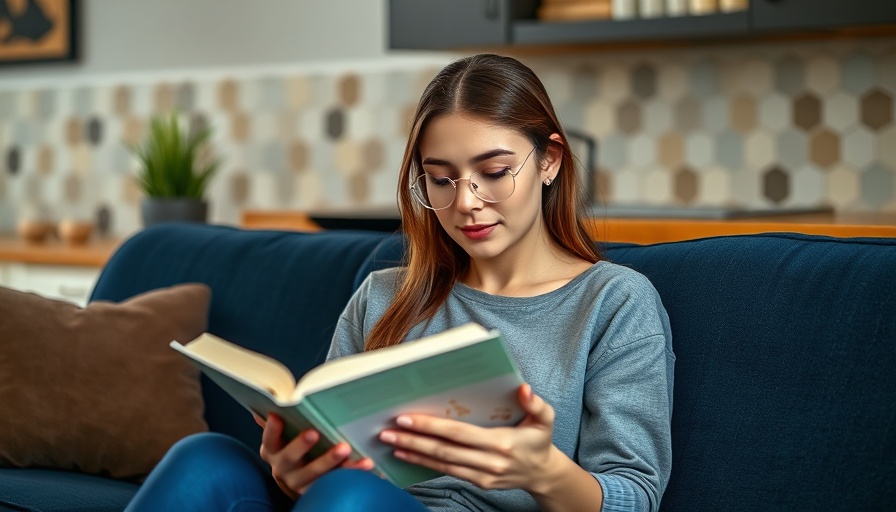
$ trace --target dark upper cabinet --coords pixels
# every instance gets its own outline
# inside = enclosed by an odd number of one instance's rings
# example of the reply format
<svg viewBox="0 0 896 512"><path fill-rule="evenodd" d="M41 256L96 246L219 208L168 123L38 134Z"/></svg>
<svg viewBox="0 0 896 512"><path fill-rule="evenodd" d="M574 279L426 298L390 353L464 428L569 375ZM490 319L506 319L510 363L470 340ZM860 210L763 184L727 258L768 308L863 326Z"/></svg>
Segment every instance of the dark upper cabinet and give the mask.
<svg viewBox="0 0 896 512"><path fill-rule="evenodd" d="M660 41L717 38L738 38L774 33L799 32L871 25L896 25L896 0L751 0L748 11L698 16L672 17L618 21L607 20L564 22L542 22L536 16L539 0L388 0L389 44L390 49L443 49L513 45L518 46Z"/></svg>
<svg viewBox="0 0 896 512"><path fill-rule="evenodd" d="M389 26L389 44L391 49L440 49L470 46L489 46L505 44L509 39L510 4L505 0L389 0L388 12Z"/></svg>
<svg viewBox="0 0 896 512"><path fill-rule="evenodd" d="M805 30L834 28L865 25L875 25L896 23L896 0L752 0L751 5L752 27L757 30L775 29L784 30Z"/></svg>

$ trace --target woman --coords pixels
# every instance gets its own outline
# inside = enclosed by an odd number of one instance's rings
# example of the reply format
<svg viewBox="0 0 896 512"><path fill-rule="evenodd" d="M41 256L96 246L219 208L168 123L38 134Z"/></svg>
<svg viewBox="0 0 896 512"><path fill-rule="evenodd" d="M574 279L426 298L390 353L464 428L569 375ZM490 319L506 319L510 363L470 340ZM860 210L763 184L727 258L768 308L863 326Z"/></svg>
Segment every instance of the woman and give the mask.
<svg viewBox="0 0 896 512"><path fill-rule="evenodd" d="M531 70L512 58L479 54L447 65L431 82L420 99L400 172L398 196L409 250L405 266L372 273L352 298L338 323L328 358L375 349L473 321L501 331L527 383L519 389L518 398L528 417L516 427L486 429L451 420L419 415L403 415L396 420L401 428L382 432L379 440L394 447L395 457L444 472L448 475L401 490L363 470L372 469L370 460L348 461L348 446L338 445L312 462L303 458L320 436L309 430L288 443L282 440L282 421L273 415L261 423L264 429L261 451L281 495L248 456L221 456L227 460L206 467L241 469L210 480L216 483L201 492L220 501L208 509L239 504L264 510L293 506L297 510L657 510L671 467L670 427L674 360L667 317L656 291L640 273L601 260L581 223L583 205L573 157L545 90ZM165 506L152 496L180 483L184 493L197 489L184 474L188 459L200 454L240 452L235 443L216 435L202 435L180 443L150 477L131 507Z"/></svg>

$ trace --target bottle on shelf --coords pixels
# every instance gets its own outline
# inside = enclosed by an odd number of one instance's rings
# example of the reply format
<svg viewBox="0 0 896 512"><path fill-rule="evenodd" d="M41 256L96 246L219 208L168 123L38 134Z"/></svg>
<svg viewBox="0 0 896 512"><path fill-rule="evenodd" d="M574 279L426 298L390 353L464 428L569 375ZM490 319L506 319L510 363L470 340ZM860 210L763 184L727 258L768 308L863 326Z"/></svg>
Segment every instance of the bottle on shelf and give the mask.
<svg viewBox="0 0 896 512"><path fill-rule="evenodd" d="M575 21L597 19L606 19L610 18L612 9L611 0L543 0L540 5L537 12L539 19L546 21Z"/></svg>
<svg viewBox="0 0 896 512"><path fill-rule="evenodd" d="M747 10L749 6L749 0L719 0L719 10L722 12L735 12Z"/></svg>
<svg viewBox="0 0 896 512"><path fill-rule="evenodd" d="M691 15L703 15L716 13L718 10L717 0L690 0L689 7L689 11Z"/></svg>
<svg viewBox="0 0 896 512"><path fill-rule="evenodd" d="M688 8L689 0L665 0L665 12L667 16L672 17L680 16L684 16L688 14Z"/></svg>
<svg viewBox="0 0 896 512"><path fill-rule="evenodd" d="M612 0L612 15L613 19L624 20L636 18L638 14L638 8L637 0Z"/></svg>
<svg viewBox="0 0 896 512"><path fill-rule="evenodd" d="M638 11L640 18L653 18L662 17L664 14L664 0L639 0Z"/></svg>

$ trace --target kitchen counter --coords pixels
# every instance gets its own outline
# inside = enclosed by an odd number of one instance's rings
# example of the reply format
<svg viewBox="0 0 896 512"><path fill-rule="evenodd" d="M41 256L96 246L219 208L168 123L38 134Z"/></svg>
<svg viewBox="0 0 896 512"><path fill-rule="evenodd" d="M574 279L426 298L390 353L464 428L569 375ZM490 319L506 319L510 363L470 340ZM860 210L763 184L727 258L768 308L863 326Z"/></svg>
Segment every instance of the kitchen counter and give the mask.
<svg viewBox="0 0 896 512"><path fill-rule="evenodd" d="M896 214L849 214L826 213L814 214L771 215L752 218L735 218L723 220L709 219L592 217L585 226L594 239L614 242L627 242L644 244L675 241L715 236L772 232L788 232L839 237L883 237L896 238Z"/></svg>
<svg viewBox="0 0 896 512"><path fill-rule="evenodd" d="M669 218L659 217L611 216L612 211L602 213L596 209L594 215L585 224L593 239L612 242L627 242L643 244L673 241L714 236L771 232L792 232L843 237L896 237L896 214L853 214L828 212L818 213L782 213L764 212L755 216L734 216L722 219L707 215L702 218L684 218L681 214ZM242 227L257 229L290 229L304 231L317 231L324 229L314 218L350 218L350 212L306 212L286 210L267 211L261 210L246 210L242 216ZM390 220L394 213L374 212L359 212L358 219L368 224L379 215L383 221Z"/></svg>
<svg viewBox="0 0 896 512"><path fill-rule="evenodd" d="M10 262L53 265L62 265L95 267L99 268L103 266L121 242L119 239L92 239L83 245L70 245L55 239L36 244L28 243L14 235L0 236L0 262Z"/></svg>

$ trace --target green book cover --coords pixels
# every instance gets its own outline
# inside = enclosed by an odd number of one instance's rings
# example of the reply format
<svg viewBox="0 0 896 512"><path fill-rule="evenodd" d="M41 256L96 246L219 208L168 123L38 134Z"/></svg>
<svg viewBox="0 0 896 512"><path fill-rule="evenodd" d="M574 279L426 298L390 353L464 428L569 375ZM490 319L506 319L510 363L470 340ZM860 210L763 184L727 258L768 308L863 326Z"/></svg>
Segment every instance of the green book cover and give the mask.
<svg viewBox="0 0 896 512"><path fill-rule="evenodd" d="M310 371L297 384L282 364L206 333L185 346L173 341L171 346L189 357L215 382L247 408L262 416L274 411L286 420L288 438L313 425L324 437L314 451L320 452L338 442L345 441L353 447L353 458L369 457L375 462L375 471L402 488L441 475L436 472L392 457L392 448L378 440L378 433L387 428L397 428L393 420L402 413L423 413L456 419L486 427L513 425L525 417L516 397L522 377L507 351L500 334L472 323L425 338L329 361Z"/></svg>

